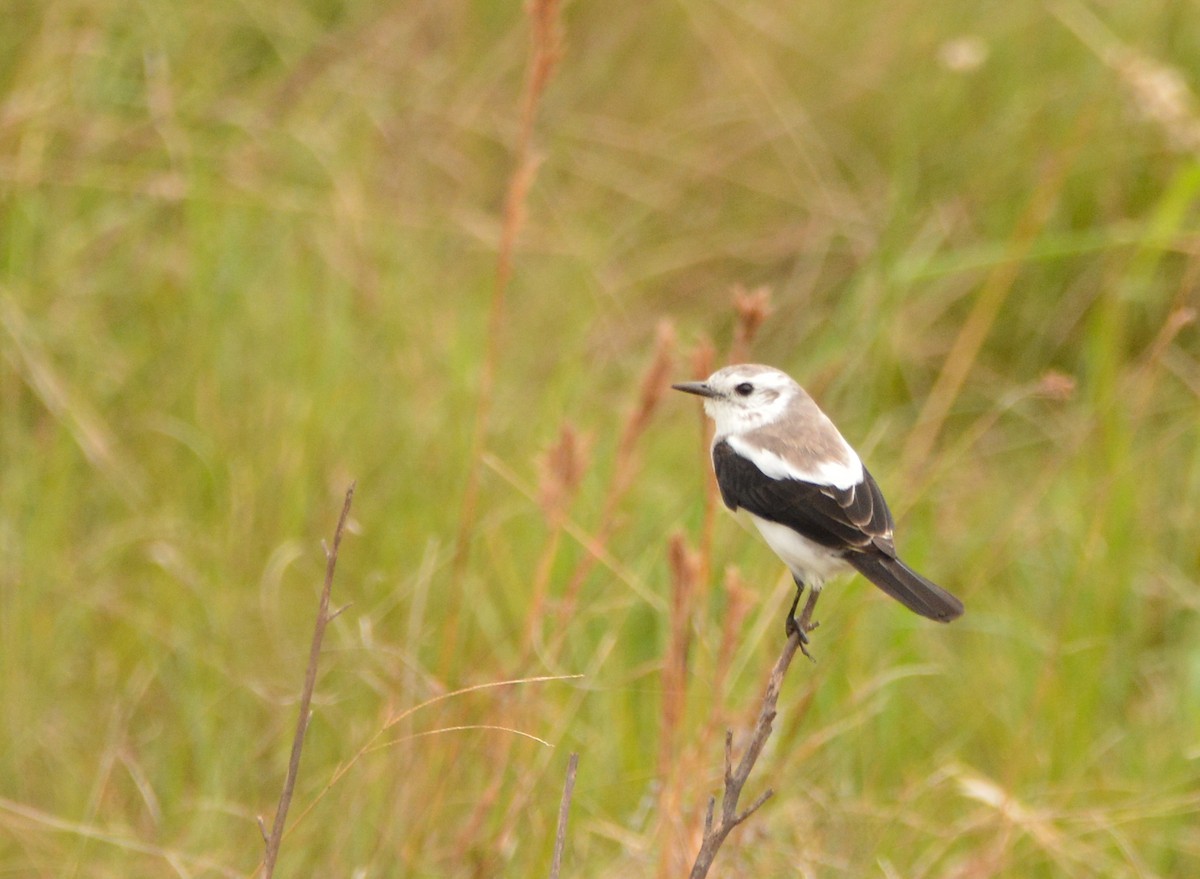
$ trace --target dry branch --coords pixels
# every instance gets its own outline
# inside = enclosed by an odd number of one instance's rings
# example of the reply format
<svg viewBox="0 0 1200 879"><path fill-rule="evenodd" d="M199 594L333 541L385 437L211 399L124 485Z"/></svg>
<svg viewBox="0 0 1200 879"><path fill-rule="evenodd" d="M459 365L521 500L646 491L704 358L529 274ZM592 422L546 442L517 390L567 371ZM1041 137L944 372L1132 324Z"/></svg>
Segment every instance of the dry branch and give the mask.
<svg viewBox="0 0 1200 879"><path fill-rule="evenodd" d="M756 724L746 750L735 768L732 757L732 731L726 731L724 767L724 786L719 818L715 815L716 797L710 797L707 808L702 843L690 873L690 879L702 879L706 876L721 846L731 831L761 807L774 793L768 788L744 811L738 812L739 800L747 780L771 733L783 679L801 643L800 631L805 631L810 622L811 608L807 606L799 621L799 629L789 637L770 675Z"/></svg>
<svg viewBox="0 0 1200 879"><path fill-rule="evenodd" d="M311 702L315 686L322 643L327 623L345 608L330 614L329 608L333 579L339 548L350 510L356 483L352 483L346 493L343 507L335 530L332 547L325 546L326 570L310 651L305 680L287 773L270 834L266 835L266 845L261 876L265 879L272 879L283 834L287 812L292 799L299 768L303 743L311 717Z"/></svg>

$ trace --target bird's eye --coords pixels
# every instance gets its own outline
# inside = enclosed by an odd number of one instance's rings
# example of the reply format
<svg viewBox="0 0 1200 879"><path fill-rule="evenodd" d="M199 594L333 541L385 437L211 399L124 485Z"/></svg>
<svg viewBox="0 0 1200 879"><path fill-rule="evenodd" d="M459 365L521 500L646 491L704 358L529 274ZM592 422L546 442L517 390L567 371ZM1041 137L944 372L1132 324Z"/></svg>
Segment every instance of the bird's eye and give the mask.
<svg viewBox="0 0 1200 879"><path fill-rule="evenodd" d="M735 387L735 392L743 397L748 396L753 392L754 388L752 384L747 382L743 382Z"/></svg>

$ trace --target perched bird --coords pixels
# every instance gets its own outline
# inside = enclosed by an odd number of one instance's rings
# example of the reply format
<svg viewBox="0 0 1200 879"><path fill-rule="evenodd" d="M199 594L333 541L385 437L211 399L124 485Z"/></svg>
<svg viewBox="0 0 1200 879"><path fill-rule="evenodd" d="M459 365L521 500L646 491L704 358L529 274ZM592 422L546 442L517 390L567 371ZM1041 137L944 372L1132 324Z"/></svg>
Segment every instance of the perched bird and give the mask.
<svg viewBox="0 0 1200 879"><path fill-rule="evenodd" d="M804 389L788 375L767 365L743 364L721 368L704 381L673 384L674 389L703 397L705 411L716 425L710 454L723 501L732 510L745 509L766 542L788 567L798 588L786 621L788 636L798 632L802 646L813 627L812 612L825 580L853 568L918 615L946 623L963 614L961 600L909 568L898 558L893 539L893 519L879 488L856 453ZM810 592L799 623L794 615L806 585Z"/></svg>

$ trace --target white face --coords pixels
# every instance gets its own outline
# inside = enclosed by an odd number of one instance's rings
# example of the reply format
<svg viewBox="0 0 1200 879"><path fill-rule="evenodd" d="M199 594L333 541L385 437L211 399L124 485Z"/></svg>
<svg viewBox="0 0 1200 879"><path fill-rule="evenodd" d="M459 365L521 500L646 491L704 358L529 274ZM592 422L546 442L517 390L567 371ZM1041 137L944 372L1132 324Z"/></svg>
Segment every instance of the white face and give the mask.
<svg viewBox="0 0 1200 879"><path fill-rule="evenodd" d="M717 436L748 431L778 419L794 399L806 393L789 375L771 367L753 364L744 364L726 367L714 373L693 391L705 397L704 404L705 411L714 422Z"/></svg>
<svg viewBox="0 0 1200 879"><path fill-rule="evenodd" d="M787 478L847 488L863 480L863 469L858 456L806 392L785 373L767 366L750 364L730 366L717 371L704 381L675 384L673 388L703 397L706 412L715 423L714 442L728 441L736 453L751 460L767 477L779 479Z"/></svg>

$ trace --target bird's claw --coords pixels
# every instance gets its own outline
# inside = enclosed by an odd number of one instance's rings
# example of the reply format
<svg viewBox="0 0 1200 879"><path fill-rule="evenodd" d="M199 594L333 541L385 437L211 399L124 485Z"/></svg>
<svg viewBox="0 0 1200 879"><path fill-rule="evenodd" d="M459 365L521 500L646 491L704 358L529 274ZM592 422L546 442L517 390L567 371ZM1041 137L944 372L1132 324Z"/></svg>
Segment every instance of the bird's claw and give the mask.
<svg viewBox="0 0 1200 879"><path fill-rule="evenodd" d="M813 621L803 625L790 613L785 621L785 630L787 638L795 636L799 639L799 649L808 659L816 661L808 649L809 640L808 633L819 627L819 622Z"/></svg>
<svg viewBox="0 0 1200 879"><path fill-rule="evenodd" d="M802 629L794 614L789 613L785 621L785 634L788 639L797 634L801 643L806 645L809 641L806 630ZM809 630L816 627L811 625Z"/></svg>
<svg viewBox="0 0 1200 879"><path fill-rule="evenodd" d="M798 620L795 614L803 589L799 587L785 620L785 632L788 639L794 636L798 638L800 651L809 659L815 661L814 657L808 652L807 645L811 642L807 635L819 626L819 622L810 619L819 593L811 590L805 606L800 618Z"/></svg>

